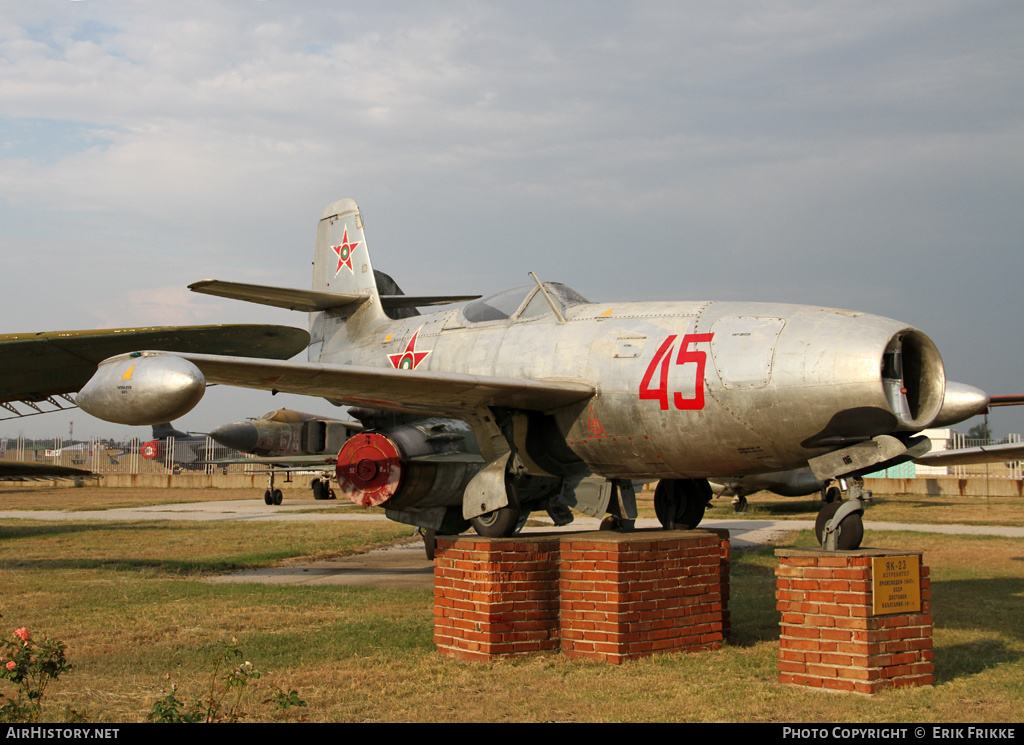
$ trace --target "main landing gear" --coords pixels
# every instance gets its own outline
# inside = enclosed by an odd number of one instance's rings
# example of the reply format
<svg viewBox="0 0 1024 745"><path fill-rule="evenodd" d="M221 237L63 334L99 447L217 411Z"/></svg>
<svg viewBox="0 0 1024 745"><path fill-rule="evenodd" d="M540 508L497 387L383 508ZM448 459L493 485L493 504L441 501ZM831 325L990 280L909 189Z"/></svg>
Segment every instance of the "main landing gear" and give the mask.
<svg viewBox="0 0 1024 745"><path fill-rule="evenodd" d="M513 535L516 531L520 521L520 510L516 506L510 505L485 513L471 519L472 526L479 535L486 537L504 537Z"/></svg>
<svg viewBox="0 0 1024 745"><path fill-rule="evenodd" d="M706 479L663 479L658 482L654 497L655 512L664 529L669 530L676 529L687 530L695 528L701 521L712 496L711 487Z"/></svg>
<svg viewBox="0 0 1024 745"><path fill-rule="evenodd" d="M331 488L329 478L319 477L311 480L310 485L315 500L332 500L336 499L336 495L333 489Z"/></svg>
<svg viewBox="0 0 1024 745"><path fill-rule="evenodd" d="M268 472L268 486L265 492L264 497L265 504L270 505L281 505L283 501L283 494L280 489L275 489L275 474L272 466Z"/></svg>
<svg viewBox="0 0 1024 745"><path fill-rule="evenodd" d="M820 546L827 550L854 550L860 547L863 537L863 500L870 500L871 493L863 489L860 483L855 481L848 483L841 479L836 482L826 482L822 490L823 506L817 516L815 523L815 533ZM847 500L840 499L844 491L847 495Z"/></svg>

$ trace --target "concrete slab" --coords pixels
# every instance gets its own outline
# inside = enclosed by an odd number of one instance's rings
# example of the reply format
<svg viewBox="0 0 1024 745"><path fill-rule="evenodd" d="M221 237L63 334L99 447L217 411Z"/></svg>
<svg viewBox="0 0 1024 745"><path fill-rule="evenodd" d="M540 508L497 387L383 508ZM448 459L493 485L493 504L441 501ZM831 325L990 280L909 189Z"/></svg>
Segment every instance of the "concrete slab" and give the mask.
<svg viewBox="0 0 1024 745"><path fill-rule="evenodd" d="M403 589L431 589L433 585L433 562L427 559L422 542L418 541L411 544L376 550L363 554L313 562L297 562L267 569L243 571L211 578L207 581L214 584L254 582L263 584L368 586Z"/></svg>

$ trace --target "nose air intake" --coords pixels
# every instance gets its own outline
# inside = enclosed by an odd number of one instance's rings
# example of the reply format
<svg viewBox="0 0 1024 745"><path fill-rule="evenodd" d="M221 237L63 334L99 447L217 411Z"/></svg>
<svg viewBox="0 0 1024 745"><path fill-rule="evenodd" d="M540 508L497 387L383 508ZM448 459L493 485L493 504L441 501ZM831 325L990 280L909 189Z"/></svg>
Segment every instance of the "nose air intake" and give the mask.
<svg viewBox="0 0 1024 745"><path fill-rule="evenodd" d="M926 335L916 330L906 330L893 336L886 347L881 364L881 376L886 399L892 412L903 429L918 430L928 427L936 418L941 410L945 389L945 379L942 361L936 346Z"/></svg>

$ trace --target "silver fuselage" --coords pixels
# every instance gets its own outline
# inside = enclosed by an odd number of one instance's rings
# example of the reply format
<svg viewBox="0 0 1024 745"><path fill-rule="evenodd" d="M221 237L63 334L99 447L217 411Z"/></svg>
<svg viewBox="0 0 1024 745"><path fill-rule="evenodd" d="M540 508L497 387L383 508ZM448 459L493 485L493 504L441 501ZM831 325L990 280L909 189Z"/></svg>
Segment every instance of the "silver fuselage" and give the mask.
<svg viewBox="0 0 1024 745"><path fill-rule="evenodd" d="M777 471L804 465L810 457L881 434L917 430L926 427L941 406L944 381L939 354L924 334L898 321L862 313L798 305L742 302L671 302L581 303L563 308L564 323L551 312L521 318L530 296L510 319L472 323L459 308L386 323L368 312L364 322L357 313L343 318L318 312L311 319L311 362L391 368L415 335L415 351L422 355L416 370L523 379L589 381L597 391L591 400L551 412L567 445L596 474L611 478L689 478ZM883 371L886 352L903 343L913 347L913 363L903 391L912 390L897 402Z"/></svg>

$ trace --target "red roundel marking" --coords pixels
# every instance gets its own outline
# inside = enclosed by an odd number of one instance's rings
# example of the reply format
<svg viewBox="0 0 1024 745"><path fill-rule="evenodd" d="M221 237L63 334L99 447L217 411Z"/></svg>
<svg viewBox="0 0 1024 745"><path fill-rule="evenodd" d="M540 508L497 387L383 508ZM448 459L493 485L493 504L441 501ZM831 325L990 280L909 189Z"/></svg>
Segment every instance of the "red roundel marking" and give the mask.
<svg viewBox="0 0 1024 745"><path fill-rule="evenodd" d="M156 460L160 457L160 453L162 449L159 442L154 440L145 443L141 448L141 454L144 459L151 460Z"/></svg>
<svg viewBox="0 0 1024 745"><path fill-rule="evenodd" d="M344 266L354 273L352 262L352 254L356 248L362 242L350 242L347 233L347 225L344 230L343 239L341 245L331 246L331 249L338 255L338 262L335 277L340 272L342 267Z"/></svg>
<svg viewBox="0 0 1024 745"><path fill-rule="evenodd" d="M401 456L393 441L378 433L362 433L349 439L341 449L337 460L336 477L342 491L351 501L362 506L379 506L391 498L397 490L401 479Z"/></svg>

